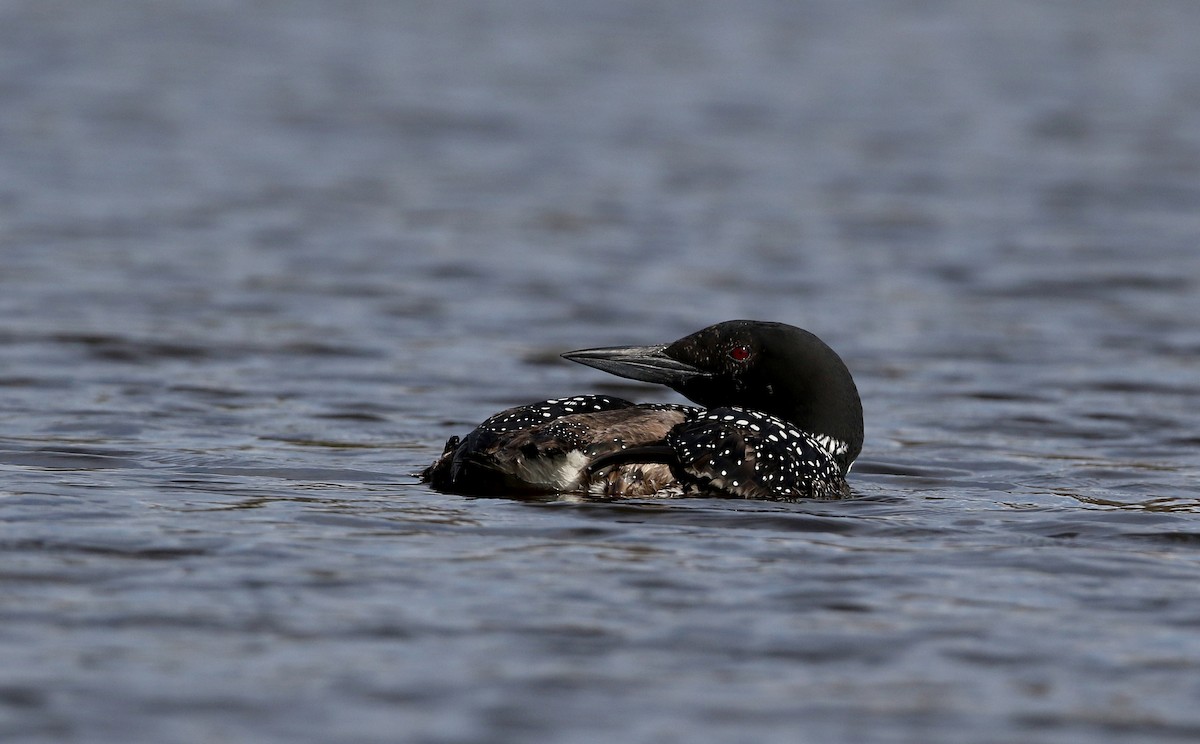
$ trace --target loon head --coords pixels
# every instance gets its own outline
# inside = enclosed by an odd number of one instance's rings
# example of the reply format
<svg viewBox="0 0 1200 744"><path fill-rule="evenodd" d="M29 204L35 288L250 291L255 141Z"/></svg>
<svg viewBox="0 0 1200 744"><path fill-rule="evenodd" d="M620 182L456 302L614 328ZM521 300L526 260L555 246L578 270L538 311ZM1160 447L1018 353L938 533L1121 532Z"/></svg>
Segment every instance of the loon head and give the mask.
<svg viewBox="0 0 1200 744"><path fill-rule="evenodd" d="M844 464L852 463L862 448L863 420L861 401L852 377L842 359L813 333L784 323L743 320L732 320L713 325L665 345L608 347L567 352L562 357L623 377L668 386L704 407L737 406L764 412L790 422L808 433L830 437L847 445Z"/></svg>

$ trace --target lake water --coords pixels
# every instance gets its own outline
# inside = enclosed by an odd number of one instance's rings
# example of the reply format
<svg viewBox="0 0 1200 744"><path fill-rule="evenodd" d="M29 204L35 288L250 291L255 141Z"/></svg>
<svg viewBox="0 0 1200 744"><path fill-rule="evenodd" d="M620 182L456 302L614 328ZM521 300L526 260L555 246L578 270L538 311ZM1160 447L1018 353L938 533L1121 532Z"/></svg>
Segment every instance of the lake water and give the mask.
<svg viewBox="0 0 1200 744"><path fill-rule="evenodd" d="M0 5L0 710L4 742L987 742L1192 742L1200 738L1200 165L1200 5L1193 2L641 2L44 2ZM741 317L786 321L816 331L846 359L864 396L868 441L851 477L856 498L834 503L528 501L435 494L411 477L457 435L502 407L571 393L612 392L652 402L680 399L557 359L568 348L665 342L719 320Z"/></svg>

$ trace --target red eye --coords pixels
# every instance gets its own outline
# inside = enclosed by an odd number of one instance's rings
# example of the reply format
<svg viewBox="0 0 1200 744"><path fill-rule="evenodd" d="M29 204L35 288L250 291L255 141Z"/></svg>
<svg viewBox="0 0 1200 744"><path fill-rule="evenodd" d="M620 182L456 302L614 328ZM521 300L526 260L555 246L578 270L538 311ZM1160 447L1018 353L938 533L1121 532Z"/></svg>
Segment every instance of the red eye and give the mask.
<svg viewBox="0 0 1200 744"><path fill-rule="evenodd" d="M742 362L746 360L751 356L751 352L749 348L745 346L738 346L731 349L730 348L729 355L734 361Z"/></svg>

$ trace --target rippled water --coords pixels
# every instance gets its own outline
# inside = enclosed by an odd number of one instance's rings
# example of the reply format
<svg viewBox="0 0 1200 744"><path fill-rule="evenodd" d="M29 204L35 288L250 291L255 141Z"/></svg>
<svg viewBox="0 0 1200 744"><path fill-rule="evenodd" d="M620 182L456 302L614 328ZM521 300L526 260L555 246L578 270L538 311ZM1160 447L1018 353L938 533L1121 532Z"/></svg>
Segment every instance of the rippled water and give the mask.
<svg viewBox="0 0 1200 744"><path fill-rule="evenodd" d="M1200 737L1200 376L1200 55L1195 2L994 3L384 2L231 4L196 2L10 3L0 8L0 731L5 741L1191 742ZM847 359L865 399L868 441L851 477L857 498L833 503L519 501L437 495L411 478L454 435L501 407L562 394L611 391L650 401L676 398L557 360L565 348L663 341L734 316L788 321L816 331Z"/></svg>

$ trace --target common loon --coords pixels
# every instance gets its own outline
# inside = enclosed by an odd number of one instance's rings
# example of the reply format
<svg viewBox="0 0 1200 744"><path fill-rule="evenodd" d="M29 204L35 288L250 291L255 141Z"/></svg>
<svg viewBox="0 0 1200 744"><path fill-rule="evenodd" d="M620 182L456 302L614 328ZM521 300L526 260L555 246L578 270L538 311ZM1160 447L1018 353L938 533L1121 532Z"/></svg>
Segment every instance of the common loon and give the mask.
<svg viewBox="0 0 1200 744"><path fill-rule="evenodd" d="M812 333L784 323L734 320L719 323L665 345L596 348L563 353L563 357L622 377L669 386L703 408L670 404L636 404L613 396L587 395L555 399L500 411L463 438L450 437L441 456L419 475L436 490L462 494L486 495L577 492L610 497L708 496L791 501L804 498L833 499L850 495L845 477L863 445L863 416L860 398L850 372L837 354Z"/></svg>

